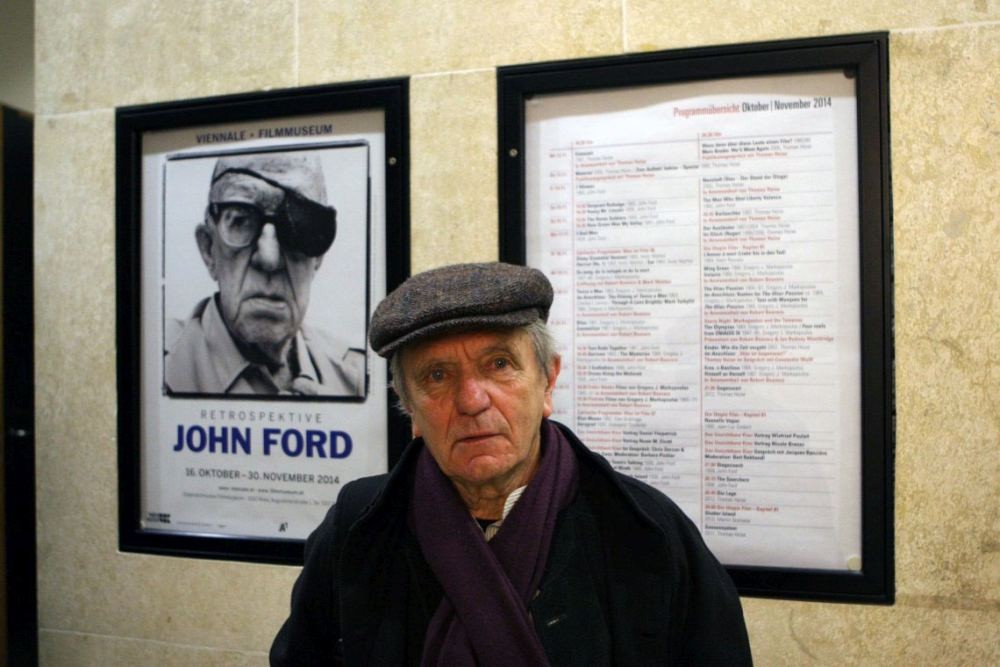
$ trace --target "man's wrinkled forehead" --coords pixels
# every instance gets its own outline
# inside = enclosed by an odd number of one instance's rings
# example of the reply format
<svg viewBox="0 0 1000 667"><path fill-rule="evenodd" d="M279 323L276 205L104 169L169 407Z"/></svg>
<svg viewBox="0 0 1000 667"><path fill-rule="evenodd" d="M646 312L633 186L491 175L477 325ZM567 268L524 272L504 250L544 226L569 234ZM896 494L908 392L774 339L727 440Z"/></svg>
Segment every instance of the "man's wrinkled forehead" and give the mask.
<svg viewBox="0 0 1000 667"><path fill-rule="evenodd" d="M272 198L275 192L286 190L294 192L306 199L325 206L327 197L322 168L318 157L313 153L270 153L225 156L218 160L213 173L210 199L211 203L234 202L256 203L258 197Z"/></svg>
<svg viewBox="0 0 1000 667"><path fill-rule="evenodd" d="M465 330L442 334L415 341L402 347L397 351L403 362L420 360L425 363L440 361L455 360L466 357L471 359L503 353L520 357L526 348L530 353L530 342L523 328L489 328Z"/></svg>
<svg viewBox="0 0 1000 667"><path fill-rule="evenodd" d="M232 172L226 172L213 183L209 197L210 203L237 203L250 204L258 206L266 211L273 211L284 199L284 190L248 174Z"/></svg>

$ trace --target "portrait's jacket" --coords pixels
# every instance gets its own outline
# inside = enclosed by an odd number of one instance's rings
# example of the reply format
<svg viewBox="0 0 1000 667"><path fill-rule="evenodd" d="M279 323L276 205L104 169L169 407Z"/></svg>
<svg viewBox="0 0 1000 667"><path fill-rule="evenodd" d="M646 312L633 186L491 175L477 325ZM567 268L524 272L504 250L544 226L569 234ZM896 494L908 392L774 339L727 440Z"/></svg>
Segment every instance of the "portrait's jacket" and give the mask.
<svg viewBox="0 0 1000 667"><path fill-rule="evenodd" d="M168 393L195 394L276 394L281 392L268 375L264 376L243 354L226 325L216 296L200 300L187 320L169 320L165 327L166 352L164 360L164 386ZM309 379L314 389L308 393L326 396L364 396L364 351L347 346L329 333L303 324L296 334L294 348L299 376Z"/></svg>
<svg viewBox="0 0 1000 667"><path fill-rule="evenodd" d="M598 665L751 665L750 651L739 597L727 573L708 550L693 523L665 495L650 486L614 471L605 459L587 449L566 426L559 425L579 460L579 493L560 515L545 572L529 610L545 653L553 666ZM271 665L419 665L426 628L443 595L406 522L415 458L423 443L420 439L412 441L391 473L346 484L324 521L307 540L305 565L292 592L291 612L271 648Z"/></svg>

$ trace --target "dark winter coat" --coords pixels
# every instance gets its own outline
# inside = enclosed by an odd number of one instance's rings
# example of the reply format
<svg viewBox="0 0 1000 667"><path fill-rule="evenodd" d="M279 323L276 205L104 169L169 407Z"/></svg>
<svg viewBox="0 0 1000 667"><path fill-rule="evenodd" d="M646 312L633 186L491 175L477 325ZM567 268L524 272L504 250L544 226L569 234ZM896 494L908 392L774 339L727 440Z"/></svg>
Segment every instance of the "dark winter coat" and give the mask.
<svg viewBox="0 0 1000 667"><path fill-rule="evenodd" d="M598 665L751 665L750 651L739 597L727 573L708 550L693 523L662 492L613 470L605 459L587 449L566 426L560 426L577 455L580 466L579 495L560 515L546 571L529 609L542 644L553 666ZM271 648L271 665L419 665L426 628L443 594L407 525L407 507L416 452L424 444L419 439L412 442L391 473L347 483L330 512L306 543L306 563L293 590L291 612Z"/></svg>

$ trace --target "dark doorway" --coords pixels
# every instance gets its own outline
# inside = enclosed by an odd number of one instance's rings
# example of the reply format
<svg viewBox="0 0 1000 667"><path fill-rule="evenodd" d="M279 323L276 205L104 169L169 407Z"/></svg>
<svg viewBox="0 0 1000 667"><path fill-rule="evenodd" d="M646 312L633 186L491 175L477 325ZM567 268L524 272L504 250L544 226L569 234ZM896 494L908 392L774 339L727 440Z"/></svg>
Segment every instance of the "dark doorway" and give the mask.
<svg viewBox="0 0 1000 667"><path fill-rule="evenodd" d="M2 249L0 260L0 284L2 288L2 383L1 387L3 429L0 435L3 465L0 519L3 523L0 563L4 576L2 614L3 651L0 662L13 667L38 664L35 502L33 323L33 227L32 204L33 178L33 121L30 114L3 106L0 134L0 208L0 234Z"/></svg>

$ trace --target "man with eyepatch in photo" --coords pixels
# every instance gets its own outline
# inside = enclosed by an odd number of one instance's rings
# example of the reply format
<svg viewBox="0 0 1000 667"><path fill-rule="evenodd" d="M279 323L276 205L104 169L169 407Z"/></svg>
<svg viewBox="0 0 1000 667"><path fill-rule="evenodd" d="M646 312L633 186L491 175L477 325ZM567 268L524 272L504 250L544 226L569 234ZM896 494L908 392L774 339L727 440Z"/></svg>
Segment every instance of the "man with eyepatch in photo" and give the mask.
<svg viewBox="0 0 1000 667"><path fill-rule="evenodd" d="M221 157L215 165L204 221L194 230L198 249L212 279L218 283L218 292L200 301L185 321L169 321L166 328L165 387L169 394L239 394L360 397L365 393L365 352L337 340L334 336L304 323L313 279L336 235L336 210L329 205L320 158L312 151L245 154Z"/></svg>

